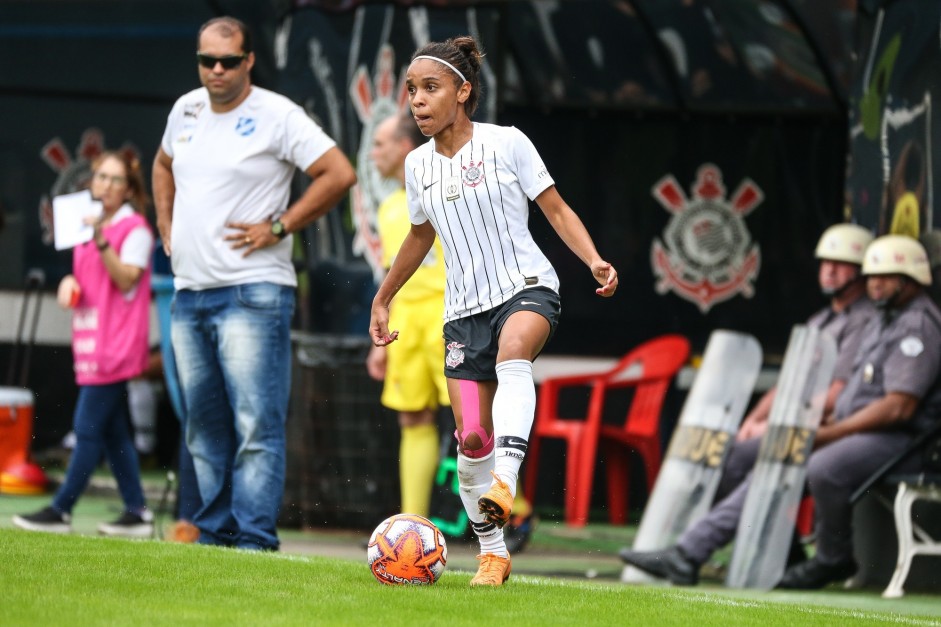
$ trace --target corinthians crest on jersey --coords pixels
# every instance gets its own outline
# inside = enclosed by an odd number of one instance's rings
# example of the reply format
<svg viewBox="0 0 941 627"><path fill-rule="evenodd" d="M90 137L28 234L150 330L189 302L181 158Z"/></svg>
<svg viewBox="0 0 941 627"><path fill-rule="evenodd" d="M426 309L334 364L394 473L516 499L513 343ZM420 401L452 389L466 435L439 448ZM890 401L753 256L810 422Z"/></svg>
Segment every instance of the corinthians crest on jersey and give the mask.
<svg viewBox="0 0 941 627"><path fill-rule="evenodd" d="M472 161L467 165L462 167L462 176L463 184L470 187L475 187L484 179L483 161L479 159L476 163Z"/></svg>
<svg viewBox="0 0 941 627"><path fill-rule="evenodd" d="M695 303L704 314L716 304L730 299L739 294L749 299L754 293L753 283L760 269L760 248L752 239L743 218L763 201L763 193L750 179L744 179L731 197L727 199L721 171L715 165L707 163L700 167L692 187L692 198L687 198L682 188L672 175L665 176L652 187L652 195L672 216L663 232L663 239L654 239L651 249L651 262L656 281L655 290L662 295L671 290L680 297Z"/></svg>

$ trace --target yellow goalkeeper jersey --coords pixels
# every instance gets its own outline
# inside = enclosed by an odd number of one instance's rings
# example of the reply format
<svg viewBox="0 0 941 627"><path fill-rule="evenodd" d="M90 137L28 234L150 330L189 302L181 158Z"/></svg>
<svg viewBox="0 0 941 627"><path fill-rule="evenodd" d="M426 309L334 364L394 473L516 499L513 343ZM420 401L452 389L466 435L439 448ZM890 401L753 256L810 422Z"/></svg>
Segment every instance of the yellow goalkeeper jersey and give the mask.
<svg viewBox="0 0 941 627"><path fill-rule="evenodd" d="M406 190L402 188L388 196L379 206L377 216L377 225L383 250L382 263L388 270L411 227L406 197ZM440 240L436 237L432 247L418 269L397 294L396 299L412 301L435 297L443 300L446 278L444 256Z"/></svg>

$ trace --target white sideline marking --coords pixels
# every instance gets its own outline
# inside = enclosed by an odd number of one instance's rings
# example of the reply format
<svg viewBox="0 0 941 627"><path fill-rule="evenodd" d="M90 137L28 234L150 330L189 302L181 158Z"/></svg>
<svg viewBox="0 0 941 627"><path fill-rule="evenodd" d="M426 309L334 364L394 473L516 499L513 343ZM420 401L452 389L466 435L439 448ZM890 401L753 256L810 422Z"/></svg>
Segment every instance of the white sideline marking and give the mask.
<svg viewBox="0 0 941 627"><path fill-rule="evenodd" d="M811 605L809 606L793 604L775 600L761 601L737 599L721 596L716 596L701 594L665 594L664 595L712 605L718 605L734 607L755 608L778 605L792 607L798 612L810 615L859 619L894 624L917 625L939 625L938 620L927 617L923 618L852 610L844 610L832 607Z"/></svg>
<svg viewBox="0 0 941 627"><path fill-rule="evenodd" d="M826 606L805 606L774 599L767 600L737 599L720 595L698 594L679 591L657 590L662 596L710 605L754 609L766 607L785 606L808 615L876 621L887 624L926 626L936 626L941 624L938 620L927 616L923 618L886 613L864 612L856 610L847 610ZM582 589L589 589L595 592L608 592L619 593L630 589L639 590L635 587L598 585L597 583L554 579L541 576L519 575L513 574L510 581L545 587L570 587ZM452 572L464 574L474 574L469 571L453 570Z"/></svg>

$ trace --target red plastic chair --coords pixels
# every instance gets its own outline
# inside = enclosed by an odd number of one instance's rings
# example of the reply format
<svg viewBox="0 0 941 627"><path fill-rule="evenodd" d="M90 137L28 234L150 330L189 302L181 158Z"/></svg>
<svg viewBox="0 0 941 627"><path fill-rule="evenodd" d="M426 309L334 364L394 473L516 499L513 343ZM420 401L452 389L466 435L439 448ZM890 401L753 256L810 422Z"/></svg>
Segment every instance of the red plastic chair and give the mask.
<svg viewBox="0 0 941 627"><path fill-rule="evenodd" d="M799 505L795 523L796 528L799 538L807 538L813 534L814 530L814 522L815 504L812 496L806 494L801 500Z"/></svg>
<svg viewBox="0 0 941 627"><path fill-rule="evenodd" d="M531 503L535 500L541 439L547 438L566 440L565 507L566 524L583 527L587 522L599 436L608 440L606 462L618 469L609 469L609 510L612 523L621 524L626 522L628 454L624 446L634 449L643 457L647 474L648 486L652 488L661 460L659 422L663 402L672 379L688 358L690 350L688 339L678 335L663 335L637 346L608 371L574 376L549 378L542 382L539 392L536 415L527 453L527 467L524 490ZM619 426L601 425L607 390L633 386L634 392L625 423ZM558 412L559 397L562 390L574 387L591 387L587 411L582 418L562 418Z"/></svg>

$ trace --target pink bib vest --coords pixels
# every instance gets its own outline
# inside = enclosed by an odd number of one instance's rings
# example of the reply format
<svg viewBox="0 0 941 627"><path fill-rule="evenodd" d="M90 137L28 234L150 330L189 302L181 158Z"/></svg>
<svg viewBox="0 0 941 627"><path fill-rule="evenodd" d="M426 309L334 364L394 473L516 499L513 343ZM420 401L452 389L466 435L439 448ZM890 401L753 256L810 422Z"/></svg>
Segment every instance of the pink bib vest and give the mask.
<svg viewBox="0 0 941 627"><path fill-rule="evenodd" d="M93 241L73 248L73 273L81 288L81 294L72 316L72 343L76 381L80 385L100 385L131 379L141 374L147 368L149 349L149 311L151 287L149 265L129 297L121 292L111 279L98 251ZM136 212L103 229L103 235L115 251L120 251L122 244L131 231L142 226L151 229L144 217Z"/></svg>

